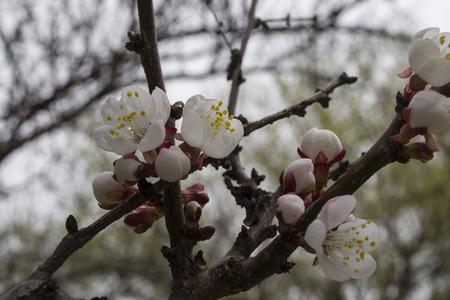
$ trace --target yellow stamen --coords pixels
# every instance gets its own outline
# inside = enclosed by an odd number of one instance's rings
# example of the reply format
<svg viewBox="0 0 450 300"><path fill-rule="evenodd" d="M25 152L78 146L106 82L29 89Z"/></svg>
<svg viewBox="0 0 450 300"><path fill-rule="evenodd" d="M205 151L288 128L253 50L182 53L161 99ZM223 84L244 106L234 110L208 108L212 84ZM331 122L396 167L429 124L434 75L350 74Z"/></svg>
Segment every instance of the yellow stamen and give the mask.
<svg viewBox="0 0 450 300"><path fill-rule="evenodd" d="M127 92L127 96L130 97L132 96L132 93L131 92Z"/></svg>

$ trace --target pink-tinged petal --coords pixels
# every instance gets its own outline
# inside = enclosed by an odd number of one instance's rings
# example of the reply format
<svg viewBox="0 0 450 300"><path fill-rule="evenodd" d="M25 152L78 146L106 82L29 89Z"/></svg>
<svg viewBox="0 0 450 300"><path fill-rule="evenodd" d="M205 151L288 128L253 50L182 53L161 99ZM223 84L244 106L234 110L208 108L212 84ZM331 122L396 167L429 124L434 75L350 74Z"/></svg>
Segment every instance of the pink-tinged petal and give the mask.
<svg viewBox="0 0 450 300"><path fill-rule="evenodd" d="M293 173L289 171L290 172L283 172L283 176L282 183L283 193L295 192L296 188L296 181L295 177Z"/></svg>
<svg viewBox="0 0 450 300"><path fill-rule="evenodd" d="M310 247L314 249L318 257L323 253L323 243L325 239L327 233L327 229L325 224L320 220L319 219L315 219L307 228L304 238L306 242Z"/></svg>
<svg viewBox="0 0 450 300"><path fill-rule="evenodd" d="M428 133L424 135L427 147L433 152L435 152L439 151L439 148L432 134Z"/></svg>
<svg viewBox="0 0 450 300"><path fill-rule="evenodd" d="M166 133L164 125L164 122L161 120L154 120L148 127L145 136L140 140L138 145L137 146L138 150L142 152L144 152L152 150L160 146L164 141Z"/></svg>
<svg viewBox="0 0 450 300"><path fill-rule="evenodd" d="M322 208L317 217L317 218L323 222L328 230L332 229L344 222L348 216L352 213L356 205L356 200L353 196L349 195L342 195L329 200Z"/></svg>
<svg viewBox="0 0 450 300"><path fill-rule="evenodd" d="M207 136L207 132L205 127L205 123L203 121L200 117L200 115L193 111L189 110L184 110L184 114L181 129L181 134L183 138L186 142L188 144L192 147L197 147L201 148L204 144Z"/></svg>
<svg viewBox="0 0 450 300"><path fill-rule="evenodd" d="M411 67L408 68L402 72L398 73L397 76L397 77L402 78L407 78L411 76L412 72Z"/></svg>
<svg viewBox="0 0 450 300"><path fill-rule="evenodd" d="M299 219L304 212L305 208L304 201L298 196L294 194L285 194L287 195L280 196L277 200L276 207L276 211L281 213L282 220L287 224L295 224Z"/></svg>
<svg viewBox="0 0 450 300"><path fill-rule="evenodd" d="M336 268L334 264L331 260L329 256L327 256L323 253L319 256L318 254L318 258L319 264L327 277L332 280L339 282L342 282L347 280L351 278L348 276L340 270Z"/></svg>

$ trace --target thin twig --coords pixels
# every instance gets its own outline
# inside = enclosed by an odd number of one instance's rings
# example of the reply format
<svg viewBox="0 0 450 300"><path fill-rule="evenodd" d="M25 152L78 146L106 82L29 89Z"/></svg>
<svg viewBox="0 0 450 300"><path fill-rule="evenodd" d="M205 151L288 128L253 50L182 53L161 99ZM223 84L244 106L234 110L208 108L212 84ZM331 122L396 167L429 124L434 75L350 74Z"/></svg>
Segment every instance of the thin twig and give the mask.
<svg viewBox="0 0 450 300"><path fill-rule="evenodd" d="M246 136L254 131L263 127L267 125L272 124L276 121L295 115L303 117L305 115L307 107L315 103L321 103L324 107L332 99L328 97L336 88L345 84L351 84L357 81L357 77L349 77L346 73L342 73L336 80L329 85L323 90L319 90L316 94L309 98L291 106L278 112L263 118L260 120L248 123L244 125L244 135Z"/></svg>
<svg viewBox="0 0 450 300"><path fill-rule="evenodd" d="M223 28L223 22L221 22L219 18L212 5L212 1L211 0L207 0L205 1L208 7L211 11L213 15L218 26L218 30L227 46L231 52L233 50L232 47L231 43L228 38Z"/></svg>
<svg viewBox="0 0 450 300"><path fill-rule="evenodd" d="M233 53L232 58L232 74L231 78L232 82L232 85L229 98L228 109L230 115L235 114L236 105L237 105L238 92L240 84L243 83L242 72L241 68L242 64L243 57L245 53L247 45L251 35L252 31L255 27L256 22L255 13L258 0L253 0L249 13L248 18L248 24L241 43L241 48L237 53Z"/></svg>

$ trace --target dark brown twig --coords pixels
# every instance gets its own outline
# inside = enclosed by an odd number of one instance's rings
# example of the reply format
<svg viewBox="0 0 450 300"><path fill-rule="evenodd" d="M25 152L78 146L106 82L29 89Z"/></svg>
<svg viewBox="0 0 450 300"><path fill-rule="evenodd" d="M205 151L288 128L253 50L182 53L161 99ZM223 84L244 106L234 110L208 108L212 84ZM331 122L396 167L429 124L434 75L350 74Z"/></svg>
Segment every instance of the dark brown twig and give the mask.
<svg viewBox="0 0 450 300"><path fill-rule="evenodd" d="M242 68L241 70L243 56L244 56L248 42L250 38L252 31L255 27L256 22L255 13L258 0L253 0L248 16L248 24L241 43L241 48L237 51L233 51L232 56L232 63L230 67L229 73L231 74L232 85L229 98L228 109L230 115L234 114L236 109L238 94L239 86L244 80L242 76Z"/></svg>
<svg viewBox="0 0 450 300"><path fill-rule="evenodd" d="M314 95L308 99L304 100L299 103L292 106L288 108L268 116L260 120L253 122L248 123L244 125L244 135L246 136L254 131L267 125L272 124L276 121L295 115L302 117L306 114L306 108L311 105L315 103L319 103L323 106L327 107L328 102L332 99L329 96L336 88L345 84L351 84L357 81L357 77L349 77L346 73L342 73L338 78L323 90L318 90L318 92Z"/></svg>

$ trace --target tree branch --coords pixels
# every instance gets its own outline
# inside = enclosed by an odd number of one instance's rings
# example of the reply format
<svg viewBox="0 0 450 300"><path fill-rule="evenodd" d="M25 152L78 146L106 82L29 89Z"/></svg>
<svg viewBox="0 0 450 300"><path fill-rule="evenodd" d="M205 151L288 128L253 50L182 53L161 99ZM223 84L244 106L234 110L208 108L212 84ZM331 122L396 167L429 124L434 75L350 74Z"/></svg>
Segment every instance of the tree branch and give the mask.
<svg viewBox="0 0 450 300"><path fill-rule="evenodd" d="M230 115L234 114L236 109L238 94L239 87L244 81L241 68L242 64L243 57L245 53L248 42L252 31L255 27L256 22L255 15L256 7L258 0L253 0L248 16L248 24L241 43L241 47L239 51L233 51L230 66L229 74L231 74L232 85L229 98L228 109Z"/></svg>
<svg viewBox="0 0 450 300"><path fill-rule="evenodd" d="M25 280L17 286L2 296L2 299L23 299L18 296L25 295L33 295L37 292L36 288L42 288L42 283L46 282L50 280L54 272L56 272L71 255L88 243L91 239L104 229L127 213L140 206L150 199L155 199L161 196L159 192L171 184L160 181L152 185L149 185L134 194L114 208L90 225L74 232L70 232L64 237L51 256L42 264Z"/></svg>
<svg viewBox="0 0 450 300"><path fill-rule="evenodd" d="M345 84L351 84L357 81L357 77L349 77L346 73L342 73L338 78L323 90L320 90L314 95L308 99L304 100L297 104L295 104L288 108L273 114L262 119L258 121L248 123L244 125L244 135L246 136L254 131L267 125L272 124L276 121L295 115L302 117L306 114L306 108L314 103L318 102L324 107L328 107L328 103L331 99L329 96L336 88Z"/></svg>

